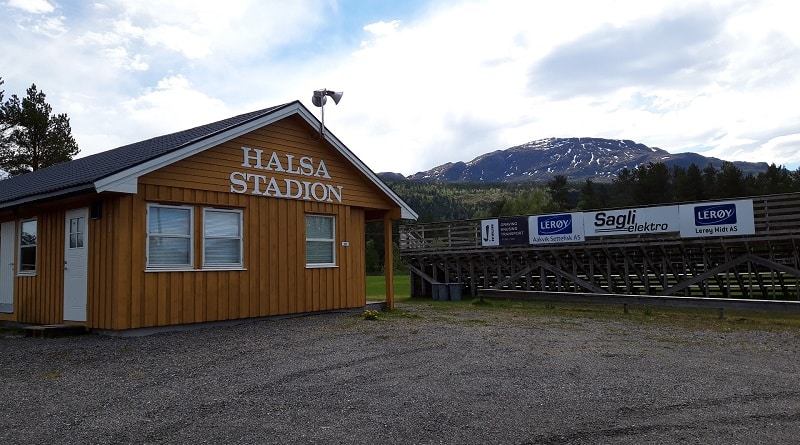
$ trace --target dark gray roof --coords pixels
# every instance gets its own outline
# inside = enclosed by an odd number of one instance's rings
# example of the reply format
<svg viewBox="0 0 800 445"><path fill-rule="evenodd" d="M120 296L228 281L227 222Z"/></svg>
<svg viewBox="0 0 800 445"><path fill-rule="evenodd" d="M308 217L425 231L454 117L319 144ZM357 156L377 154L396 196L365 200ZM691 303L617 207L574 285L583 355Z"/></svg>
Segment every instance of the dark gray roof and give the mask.
<svg viewBox="0 0 800 445"><path fill-rule="evenodd" d="M34 201L41 197L54 196L93 189L94 182L171 152L259 118L291 105L300 102L295 102L284 104L240 115L175 133L156 137L39 170L0 181L0 204L23 200Z"/></svg>

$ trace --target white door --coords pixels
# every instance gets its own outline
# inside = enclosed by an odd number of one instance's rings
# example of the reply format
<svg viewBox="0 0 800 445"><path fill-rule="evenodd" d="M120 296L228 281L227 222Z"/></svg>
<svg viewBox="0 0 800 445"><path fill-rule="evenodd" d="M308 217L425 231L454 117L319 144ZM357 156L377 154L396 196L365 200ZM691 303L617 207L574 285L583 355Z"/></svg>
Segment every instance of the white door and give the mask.
<svg viewBox="0 0 800 445"><path fill-rule="evenodd" d="M14 257L15 239L16 235L15 230L15 223L12 221L0 224L0 312L7 313L13 313L14 291Z"/></svg>
<svg viewBox="0 0 800 445"><path fill-rule="evenodd" d="M81 208L66 212L65 223L65 250L64 273L64 320L73 321L86 321L87 288L88 276L88 208Z"/></svg>

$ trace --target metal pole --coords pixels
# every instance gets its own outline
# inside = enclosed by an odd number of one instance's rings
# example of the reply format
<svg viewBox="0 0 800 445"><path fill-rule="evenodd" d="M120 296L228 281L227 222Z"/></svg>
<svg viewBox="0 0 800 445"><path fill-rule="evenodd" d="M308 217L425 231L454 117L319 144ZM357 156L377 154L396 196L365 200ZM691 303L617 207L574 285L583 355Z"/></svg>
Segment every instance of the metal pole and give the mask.
<svg viewBox="0 0 800 445"><path fill-rule="evenodd" d="M321 139L324 138L324 105L326 101L326 96L324 91L323 94L321 101L321 122L320 133Z"/></svg>

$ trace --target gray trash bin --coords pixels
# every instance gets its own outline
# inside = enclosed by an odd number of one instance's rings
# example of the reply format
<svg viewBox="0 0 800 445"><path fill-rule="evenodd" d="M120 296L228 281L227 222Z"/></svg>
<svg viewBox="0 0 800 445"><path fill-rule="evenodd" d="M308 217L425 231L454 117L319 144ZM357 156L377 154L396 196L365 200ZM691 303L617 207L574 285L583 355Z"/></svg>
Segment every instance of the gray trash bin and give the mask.
<svg viewBox="0 0 800 445"><path fill-rule="evenodd" d="M433 295L432 296L434 300L445 301L449 299L448 285L444 283L433 283L432 286Z"/></svg>
<svg viewBox="0 0 800 445"><path fill-rule="evenodd" d="M454 301L461 300L462 290L462 288L461 283L450 283L448 284L449 290L449 298Z"/></svg>

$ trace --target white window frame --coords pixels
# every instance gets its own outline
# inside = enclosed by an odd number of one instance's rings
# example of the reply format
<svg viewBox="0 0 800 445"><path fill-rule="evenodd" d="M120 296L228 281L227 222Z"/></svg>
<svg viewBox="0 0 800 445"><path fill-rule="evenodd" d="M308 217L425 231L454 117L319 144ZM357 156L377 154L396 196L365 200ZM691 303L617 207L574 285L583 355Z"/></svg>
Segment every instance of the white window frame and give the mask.
<svg viewBox="0 0 800 445"><path fill-rule="evenodd" d="M306 264L306 268L319 268L336 267L336 219L335 215L313 214L306 214L304 222L307 222L308 218L324 218L332 220L332 238L310 238L306 232L306 248L305 246ZM332 254L332 262L328 263L313 263L308 261L308 242L328 242L331 244Z"/></svg>
<svg viewBox="0 0 800 445"><path fill-rule="evenodd" d="M194 234L195 230L194 223L194 207L190 206L168 205L149 203L147 204L146 225L146 269L162 271L167 270L182 270L193 269L194 265ZM151 264L150 245L151 236L167 238L189 238L188 264ZM161 235L157 233L151 233L150 226L150 211L155 208L163 208L185 210L189 212L189 232L187 236L173 235Z"/></svg>
<svg viewBox="0 0 800 445"><path fill-rule="evenodd" d="M17 238L18 242L19 242L17 252L19 256L17 271L18 276L35 276L38 269L38 252L39 248L38 221L36 217L19 221L19 230ZM35 243L26 245L23 245L22 238L24 224L31 222L37 223L36 224ZM33 269L23 270L23 253L22 255L23 248L32 248L34 249L34 258Z"/></svg>
<svg viewBox="0 0 800 445"><path fill-rule="evenodd" d="M244 245L243 240L244 236L243 217L243 211L240 209L226 209L210 208L203 208L203 239L203 269L241 269L244 265ZM239 246L239 260L235 263L208 263L206 257L206 241L210 239L237 239ZM209 213L230 213L238 215L238 236L210 236L206 234L206 225Z"/></svg>
<svg viewBox="0 0 800 445"><path fill-rule="evenodd" d="M84 249L87 240L85 238L87 226L87 222L83 216L76 216L69 219L69 231L67 239L68 245L65 246L66 249ZM74 232L72 222L75 221L77 226ZM74 235L75 246L72 245L73 239Z"/></svg>

